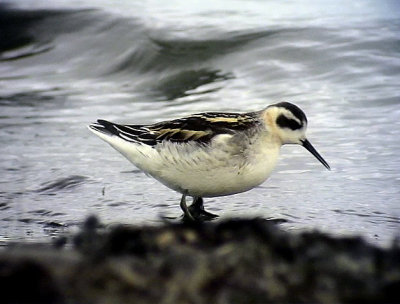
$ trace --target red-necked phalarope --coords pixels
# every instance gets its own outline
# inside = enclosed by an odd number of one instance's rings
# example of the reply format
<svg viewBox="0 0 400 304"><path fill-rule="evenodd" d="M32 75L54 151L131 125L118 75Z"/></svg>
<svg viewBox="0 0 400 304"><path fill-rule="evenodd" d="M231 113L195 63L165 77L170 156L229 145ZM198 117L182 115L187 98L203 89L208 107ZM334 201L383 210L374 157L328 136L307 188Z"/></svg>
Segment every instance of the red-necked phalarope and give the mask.
<svg viewBox="0 0 400 304"><path fill-rule="evenodd" d="M213 112L196 114L182 118L148 125L123 125L101 120L90 125L89 129L122 154L136 166L168 187L182 194L181 207L186 218L193 220L202 217L209 217L216 216L204 210L202 197L211 197L228 195L242 192L252 189L266 180L275 166L278 158L280 147L285 144L298 144L303 146L317 158L326 168L331 169L328 164L306 138L307 119L303 111L295 105L287 102L281 102L269 106L261 111L246 113L221 113ZM193 196L193 204L188 208L186 204L186 196Z"/></svg>

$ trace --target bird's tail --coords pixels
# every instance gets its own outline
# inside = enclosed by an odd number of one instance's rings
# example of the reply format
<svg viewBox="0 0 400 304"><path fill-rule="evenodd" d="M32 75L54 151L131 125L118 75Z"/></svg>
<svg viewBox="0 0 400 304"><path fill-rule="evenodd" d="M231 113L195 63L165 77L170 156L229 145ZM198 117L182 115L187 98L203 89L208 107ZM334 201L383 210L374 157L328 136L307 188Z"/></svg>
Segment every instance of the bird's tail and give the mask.
<svg viewBox="0 0 400 304"><path fill-rule="evenodd" d="M96 134L97 135L99 135L98 132L102 133L106 135L111 136L113 135L118 136L119 133L117 129L116 128L116 124L113 123L108 121L99 119L96 123L93 123L88 126L89 130Z"/></svg>

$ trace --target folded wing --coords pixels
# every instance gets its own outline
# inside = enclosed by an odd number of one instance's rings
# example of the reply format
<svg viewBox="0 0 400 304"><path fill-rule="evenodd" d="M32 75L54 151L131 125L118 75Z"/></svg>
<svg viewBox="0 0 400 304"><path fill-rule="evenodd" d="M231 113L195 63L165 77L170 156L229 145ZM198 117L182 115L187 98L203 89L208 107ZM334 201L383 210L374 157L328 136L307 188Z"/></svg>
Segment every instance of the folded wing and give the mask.
<svg viewBox="0 0 400 304"><path fill-rule="evenodd" d="M104 120L99 120L95 123L90 125L91 129L110 135L118 136L126 141L153 146L164 141L177 142L177 143L196 142L202 144L206 144L210 142L214 136L221 134L233 134L238 131L242 131L252 127L256 124L260 123L255 113L240 114L234 113L201 113L179 119L157 123L150 125L123 125L114 123Z"/></svg>

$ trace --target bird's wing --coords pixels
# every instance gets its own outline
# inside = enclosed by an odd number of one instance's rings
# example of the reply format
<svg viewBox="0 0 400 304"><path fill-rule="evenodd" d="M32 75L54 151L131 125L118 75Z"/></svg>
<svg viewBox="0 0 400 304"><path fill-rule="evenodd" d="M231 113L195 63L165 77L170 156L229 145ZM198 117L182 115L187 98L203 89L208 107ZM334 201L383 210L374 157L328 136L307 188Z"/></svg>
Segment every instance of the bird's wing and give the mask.
<svg viewBox="0 0 400 304"><path fill-rule="evenodd" d="M257 118L256 113L247 113L243 114L233 113L224 113L211 112L207 113L202 113L174 120L156 123L151 125L123 125L117 124L103 120L98 120L96 123L89 126L98 131L114 135L128 141L154 146L162 142L166 141L182 143L191 142L195 142L203 144L209 143L215 135L224 134L234 134L240 131L244 131L261 123Z"/></svg>

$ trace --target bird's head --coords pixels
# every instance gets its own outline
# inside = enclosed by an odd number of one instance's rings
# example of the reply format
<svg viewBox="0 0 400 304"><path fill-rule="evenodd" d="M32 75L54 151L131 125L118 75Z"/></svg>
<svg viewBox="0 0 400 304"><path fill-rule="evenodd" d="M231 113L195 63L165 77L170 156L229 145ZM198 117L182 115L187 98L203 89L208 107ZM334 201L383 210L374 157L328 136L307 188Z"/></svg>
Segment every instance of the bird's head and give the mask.
<svg viewBox="0 0 400 304"><path fill-rule="evenodd" d="M306 116L302 110L295 105L288 102L279 102L281 103L274 104L267 107L264 112L264 121L269 131L274 134L279 141L283 144L297 144L301 145L311 153L328 169L330 169L328 164L306 138L307 122Z"/></svg>

